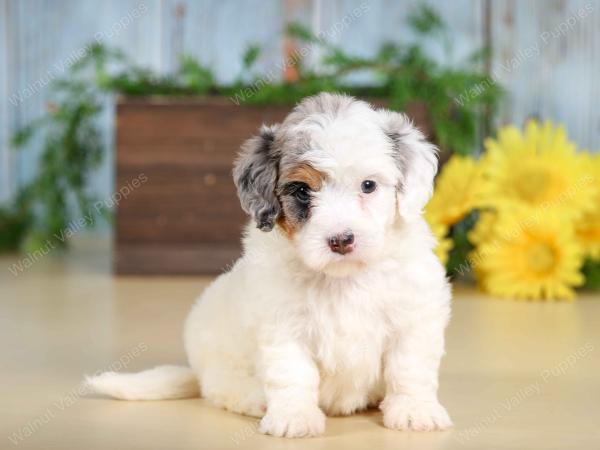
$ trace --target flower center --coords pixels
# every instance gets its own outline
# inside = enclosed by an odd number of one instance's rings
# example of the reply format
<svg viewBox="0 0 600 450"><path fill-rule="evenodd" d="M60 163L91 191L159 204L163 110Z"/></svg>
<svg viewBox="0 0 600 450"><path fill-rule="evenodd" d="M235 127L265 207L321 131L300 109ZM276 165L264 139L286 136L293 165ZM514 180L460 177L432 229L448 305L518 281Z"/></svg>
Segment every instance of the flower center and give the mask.
<svg viewBox="0 0 600 450"><path fill-rule="evenodd" d="M534 203L544 198L548 187L550 175L546 173L538 170L534 171L527 171L520 176L515 187L516 190L519 196L527 202Z"/></svg>
<svg viewBox="0 0 600 450"><path fill-rule="evenodd" d="M539 274L550 272L554 267L556 262L556 253L551 247L546 244L540 244L536 244L531 247L528 254L528 263L530 268L535 272Z"/></svg>

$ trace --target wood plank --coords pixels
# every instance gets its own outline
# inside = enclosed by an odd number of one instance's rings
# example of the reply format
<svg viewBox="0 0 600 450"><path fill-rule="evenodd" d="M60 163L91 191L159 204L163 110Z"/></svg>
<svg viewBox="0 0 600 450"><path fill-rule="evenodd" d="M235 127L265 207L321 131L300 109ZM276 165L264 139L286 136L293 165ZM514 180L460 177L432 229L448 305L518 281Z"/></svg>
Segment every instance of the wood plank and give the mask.
<svg viewBox="0 0 600 450"><path fill-rule="evenodd" d="M163 48L164 67L168 70L172 69L179 56L178 51L191 55L212 69L218 80L224 83L231 83L237 79L241 72L242 56L248 45L253 42L261 45L263 49L255 68L258 73L271 72L281 60L283 17L283 6L281 0L257 0L235 1L211 0L161 0L164 27L160 38ZM183 9L183 14L177 19L178 10Z"/></svg>
<svg viewBox="0 0 600 450"><path fill-rule="evenodd" d="M239 254L241 231L248 219L241 209L231 175L233 161L241 143L256 131L265 118L277 117L279 121L288 113L289 107L274 107L236 106L225 98L166 102L154 99L136 100L121 99L117 107L117 189L144 173L147 182L119 203L115 227L116 271L120 273L146 273L217 272L224 264L224 256L231 258ZM209 257L213 252L221 256Z"/></svg>
<svg viewBox="0 0 600 450"><path fill-rule="evenodd" d="M172 166L182 168L186 167L194 171L201 168L207 171L222 171L230 173L233 159L239 150L241 143L236 140L223 140L222 142L200 139L183 142L176 138L170 141L166 138L160 141L156 141L147 145L145 137L134 137L130 135L122 135L116 144L123 150L118 155L118 163L125 170L130 167L149 173L153 171L166 170Z"/></svg>
<svg viewBox="0 0 600 450"><path fill-rule="evenodd" d="M506 0L492 1L492 34L494 55L493 72L501 85L507 89L508 97L502 108L499 120L500 124L513 123L520 126L529 118L548 119L565 124L570 137L582 147L595 151L600 147L600 110L597 105L600 94L600 13L598 3L585 0L550 2L518 2Z"/></svg>
<svg viewBox="0 0 600 450"><path fill-rule="evenodd" d="M12 87L10 82L11 74L9 68L14 67L10 60L10 55L14 49L11 44L12 26L14 19L11 15L12 10L9 6L9 0L0 0L0 99L2 99L0 106L0 204L9 200L12 196L13 182L11 174L14 172L14 159L9 147L11 129L9 125L9 121L15 108L10 99Z"/></svg>
<svg viewBox="0 0 600 450"><path fill-rule="evenodd" d="M119 246L133 244L147 245L177 243L183 245L205 244L218 245L234 245L240 241L245 220L234 222L231 217L225 216L218 218L206 218L186 220L185 215L180 215L179 220L163 221L163 217L158 217L154 219L148 217L134 218L129 217L120 221L116 228L116 242Z"/></svg>
<svg viewBox="0 0 600 450"><path fill-rule="evenodd" d="M177 208L181 209L185 207L198 207L199 204L211 204L211 208L215 211L234 211L241 210L236 195L236 191L233 186L219 189L212 188L208 189L194 187L174 189L152 189L145 186L132 193L125 199L121 203L121 208L123 215L130 211L135 213L141 211L148 211L153 213L172 210Z"/></svg>
<svg viewBox="0 0 600 450"><path fill-rule="evenodd" d="M115 250L114 265L115 272L120 274L153 275L218 274L230 267L240 255L240 246L218 246L205 244L203 245L158 245L150 246L146 245L138 246L134 245L120 246Z"/></svg>

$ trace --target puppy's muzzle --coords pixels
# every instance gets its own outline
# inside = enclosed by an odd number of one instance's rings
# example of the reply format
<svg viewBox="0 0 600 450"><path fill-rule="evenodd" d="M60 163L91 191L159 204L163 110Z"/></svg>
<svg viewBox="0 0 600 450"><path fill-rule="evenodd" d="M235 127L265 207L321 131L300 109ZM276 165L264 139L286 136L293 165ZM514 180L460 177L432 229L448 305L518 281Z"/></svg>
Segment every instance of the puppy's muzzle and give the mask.
<svg viewBox="0 0 600 450"><path fill-rule="evenodd" d="M332 252L344 255L353 251L354 247L354 234L349 231L343 233L332 236L328 239L328 244Z"/></svg>

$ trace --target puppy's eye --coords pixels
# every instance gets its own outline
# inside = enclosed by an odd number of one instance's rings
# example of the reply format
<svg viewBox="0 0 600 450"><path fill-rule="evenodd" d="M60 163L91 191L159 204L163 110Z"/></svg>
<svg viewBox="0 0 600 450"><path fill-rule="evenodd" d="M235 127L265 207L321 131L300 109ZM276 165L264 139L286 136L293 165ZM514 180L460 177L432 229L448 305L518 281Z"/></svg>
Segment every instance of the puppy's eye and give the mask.
<svg viewBox="0 0 600 450"><path fill-rule="evenodd" d="M294 195L299 202L303 204L308 204L310 201L310 191L308 187L304 185L299 187L295 190Z"/></svg>
<svg viewBox="0 0 600 450"><path fill-rule="evenodd" d="M363 193L369 194L375 191L375 190L377 186L376 182L372 180L364 180L361 184L361 189Z"/></svg>

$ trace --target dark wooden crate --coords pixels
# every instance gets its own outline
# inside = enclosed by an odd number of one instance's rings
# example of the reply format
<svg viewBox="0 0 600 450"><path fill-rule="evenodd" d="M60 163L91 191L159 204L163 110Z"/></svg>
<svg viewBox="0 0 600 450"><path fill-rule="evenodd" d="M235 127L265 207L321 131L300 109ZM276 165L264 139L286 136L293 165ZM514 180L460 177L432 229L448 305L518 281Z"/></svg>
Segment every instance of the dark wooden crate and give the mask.
<svg viewBox="0 0 600 450"><path fill-rule="evenodd" d="M131 185L133 180L145 175L146 181L119 202L116 213L114 271L119 274L213 274L221 271L239 256L241 231L247 219L240 207L231 175L233 161L242 142L256 133L260 125L280 122L290 110L290 106L238 106L225 98L184 100L162 99L124 99L117 102L116 137L116 191ZM425 110L417 104L408 110L417 124L425 124Z"/></svg>
<svg viewBox="0 0 600 450"><path fill-rule="evenodd" d="M289 111L289 107L237 106L224 98L198 100L122 99L117 103L117 187L117 191L144 173L147 180L119 203L116 216L115 251L115 272L121 274L184 274L217 273L239 256L241 231L246 218L239 205L231 175L232 163L241 143L256 132L261 124L281 121Z"/></svg>

